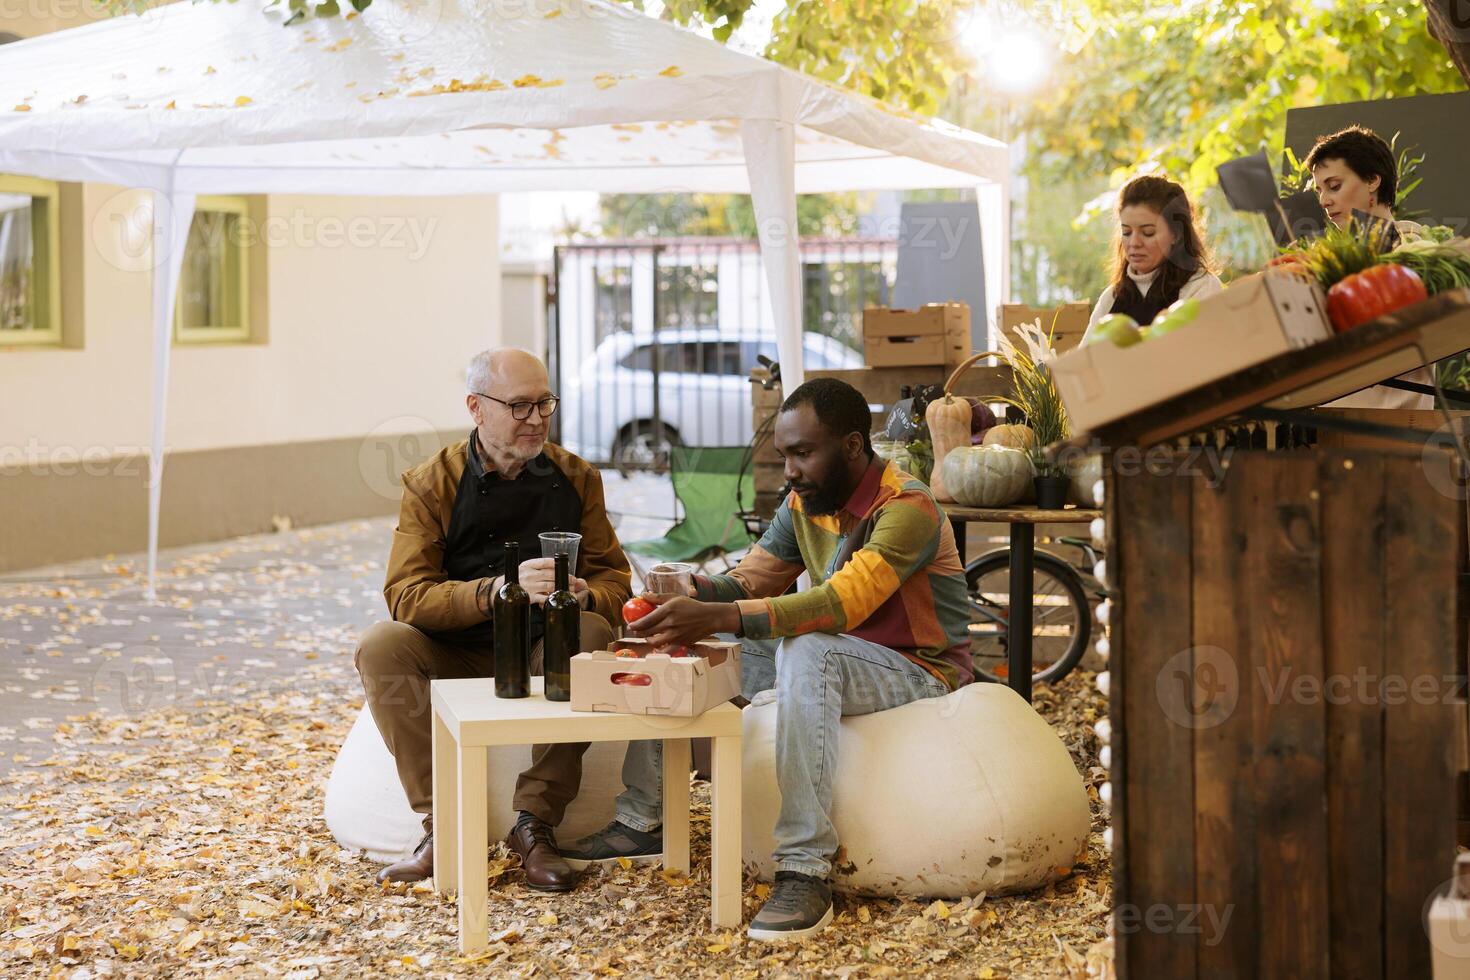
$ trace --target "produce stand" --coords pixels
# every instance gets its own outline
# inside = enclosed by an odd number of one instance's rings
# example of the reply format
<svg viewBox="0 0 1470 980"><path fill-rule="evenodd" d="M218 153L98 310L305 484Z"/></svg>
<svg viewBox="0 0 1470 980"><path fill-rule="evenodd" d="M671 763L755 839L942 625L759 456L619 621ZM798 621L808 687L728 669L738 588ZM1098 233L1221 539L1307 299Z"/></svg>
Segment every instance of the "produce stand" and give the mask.
<svg viewBox="0 0 1470 980"><path fill-rule="evenodd" d="M1009 528L1009 599L1007 629L1008 685L1030 703L1032 696L1032 634L1033 628L1032 581L1036 524L1088 523L1102 516L1102 510L1071 507L1059 510L1043 510L1031 505L999 508L978 508L946 503L942 508L951 522L958 551L962 557L966 549L966 526L969 522L1006 524Z"/></svg>
<svg viewBox="0 0 1470 980"><path fill-rule="evenodd" d="M1431 959L1423 912L1451 874L1456 842L1456 761L1461 755L1465 661L1458 590L1465 522L1453 432L1385 426L1311 407L1470 348L1470 292L1454 289L1305 349L1291 351L1076 437L1073 446L1104 447L1109 610L1109 726L1098 734L1108 744L1112 808L1115 960L1119 977L1429 977ZM1378 447L1344 444L1264 452L1236 447L1198 449L1201 432L1251 419L1308 424L1324 432L1399 441ZM1219 467L1197 465L1201 450Z"/></svg>

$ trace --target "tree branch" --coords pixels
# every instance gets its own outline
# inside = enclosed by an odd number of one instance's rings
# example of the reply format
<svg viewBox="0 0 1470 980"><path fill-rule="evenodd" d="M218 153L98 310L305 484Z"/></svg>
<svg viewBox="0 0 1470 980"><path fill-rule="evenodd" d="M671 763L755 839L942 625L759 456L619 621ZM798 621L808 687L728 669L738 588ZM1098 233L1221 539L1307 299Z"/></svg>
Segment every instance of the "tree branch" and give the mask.
<svg viewBox="0 0 1470 980"><path fill-rule="evenodd" d="M1430 33L1446 47L1455 67L1470 86L1470 3L1465 0L1424 0Z"/></svg>

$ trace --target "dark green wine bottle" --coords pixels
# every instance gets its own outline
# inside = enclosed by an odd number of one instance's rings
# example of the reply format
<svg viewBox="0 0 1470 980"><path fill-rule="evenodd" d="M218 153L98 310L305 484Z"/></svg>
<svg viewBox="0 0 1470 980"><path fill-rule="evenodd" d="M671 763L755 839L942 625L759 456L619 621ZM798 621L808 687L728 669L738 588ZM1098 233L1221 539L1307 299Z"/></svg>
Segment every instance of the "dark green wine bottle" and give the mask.
<svg viewBox="0 0 1470 980"><path fill-rule="evenodd" d="M555 589L545 602L544 665L544 695L550 701L569 701L571 697L570 660L580 649L580 632L581 610L579 602L569 587L569 555L559 553L555 558Z"/></svg>
<svg viewBox="0 0 1470 980"><path fill-rule="evenodd" d="M519 583L519 543L509 542L505 545L504 568L505 581L495 597L493 614L494 628L494 672L496 696L502 698L525 698L530 694L530 596Z"/></svg>

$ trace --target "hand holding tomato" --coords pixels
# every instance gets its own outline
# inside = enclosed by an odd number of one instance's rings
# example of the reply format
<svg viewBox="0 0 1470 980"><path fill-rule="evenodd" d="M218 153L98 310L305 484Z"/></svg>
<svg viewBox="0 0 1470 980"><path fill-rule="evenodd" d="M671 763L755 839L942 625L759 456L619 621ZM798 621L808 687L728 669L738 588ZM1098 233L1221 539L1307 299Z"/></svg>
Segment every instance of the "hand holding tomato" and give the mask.
<svg viewBox="0 0 1470 980"><path fill-rule="evenodd" d="M635 622L654 610L656 606L643 597L634 597L623 604L622 613L625 624L630 626Z"/></svg>
<svg viewBox="0 0 1470 980"><path fill-rule="evenodd" d="M629 623L629 634L649 641L656 650L682 656L688 651L674 651L669 648L689 647L715 633L733 633L738 631L740 623L739 608L733 603L700 601L692 598L679 596L675 597L654 597L655 610L640 615Z"/></svg>

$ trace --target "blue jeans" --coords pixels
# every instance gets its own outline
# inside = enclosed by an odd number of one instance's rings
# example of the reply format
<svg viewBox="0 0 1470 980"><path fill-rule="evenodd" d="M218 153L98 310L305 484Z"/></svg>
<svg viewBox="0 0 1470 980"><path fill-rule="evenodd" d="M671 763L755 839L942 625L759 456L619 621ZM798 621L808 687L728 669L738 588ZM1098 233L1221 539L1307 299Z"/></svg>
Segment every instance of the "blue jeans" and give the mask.
<svg viewBox="0 0 1470 980"><path fill-rule="evenodd" d="M840 717L887 710L916 700L944 696L949 690L939 679L892 649L851 636L816 633L779 640L741 640L742 691L747 699L774 686L777 700L776 770L782 802L774 835L776 869L827 878L839 841L830 817L833 780L838 762ZM661 826L661 741L639 741L629 745L623 769L624 791L616 801L617 820L646 833Z"/></svg>

